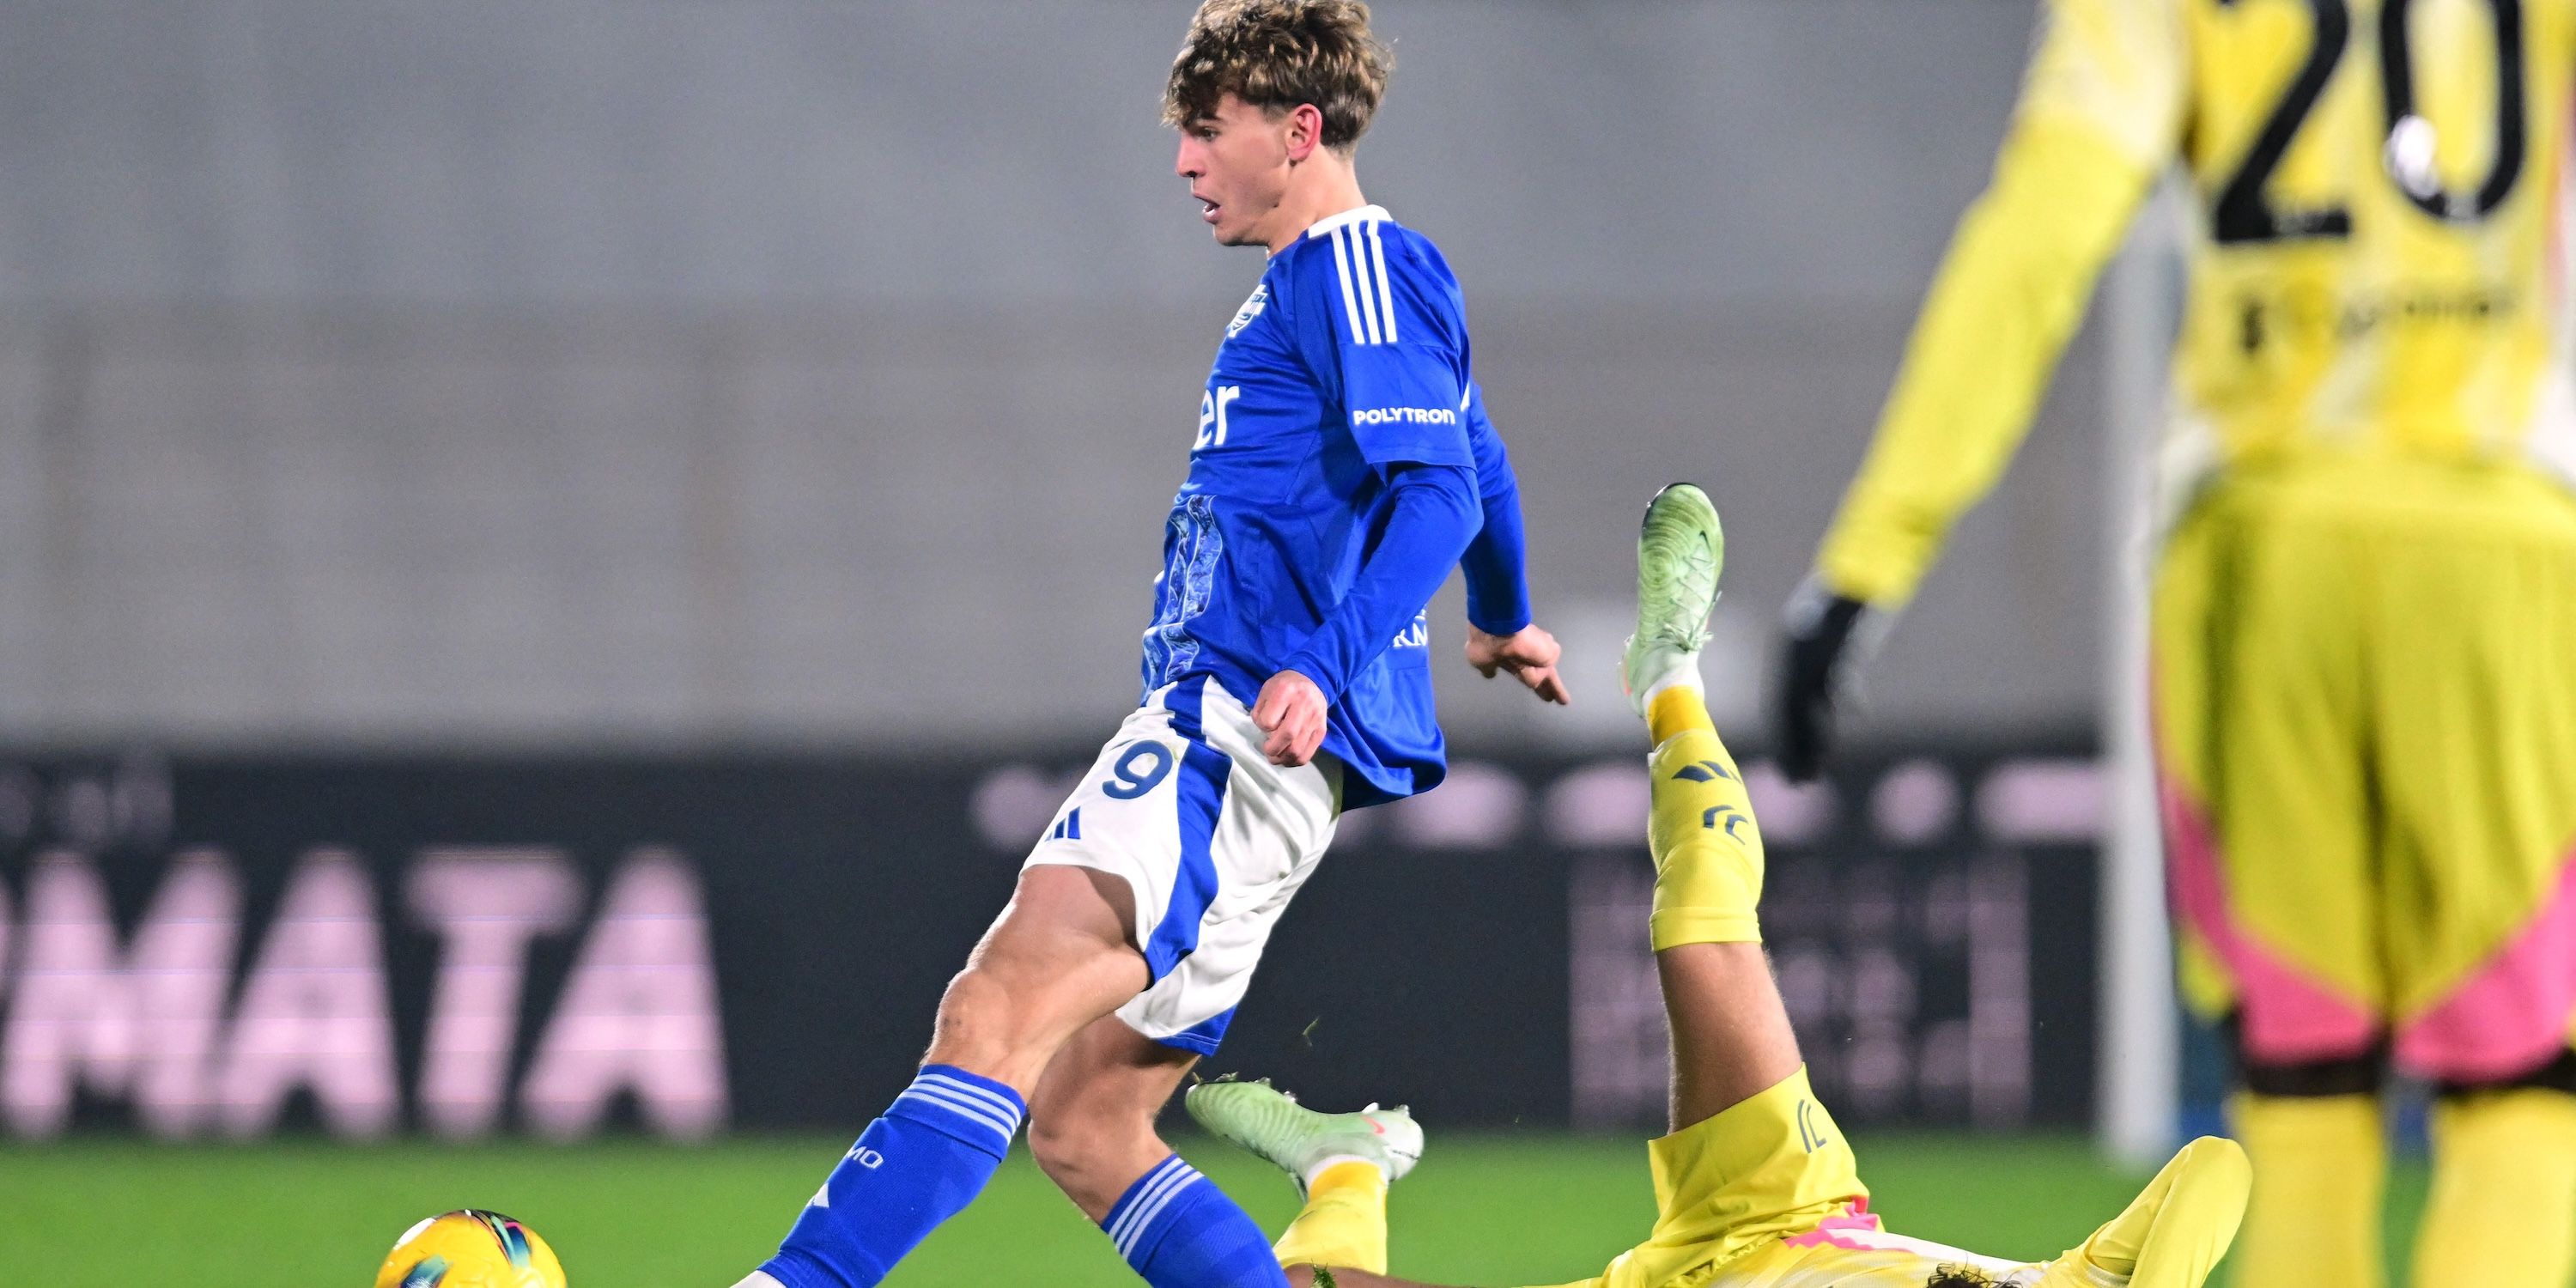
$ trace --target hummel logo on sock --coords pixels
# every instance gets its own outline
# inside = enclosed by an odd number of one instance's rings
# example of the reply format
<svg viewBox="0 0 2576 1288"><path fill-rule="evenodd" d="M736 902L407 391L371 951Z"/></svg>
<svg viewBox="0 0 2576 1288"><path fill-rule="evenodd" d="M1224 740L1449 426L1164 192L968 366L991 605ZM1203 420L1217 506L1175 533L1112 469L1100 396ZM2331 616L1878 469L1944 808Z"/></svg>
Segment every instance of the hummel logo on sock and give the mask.
<svg viewBox="0 0 2576 1288"><path fill-rule="evenodd" d="M1722 818L1725 833L1731 839L1741 840L1736 831L1738 825L1748 821L1747 816L1729 806L1715 806L1703 812L1703 829L1718 829Z"/></svg>

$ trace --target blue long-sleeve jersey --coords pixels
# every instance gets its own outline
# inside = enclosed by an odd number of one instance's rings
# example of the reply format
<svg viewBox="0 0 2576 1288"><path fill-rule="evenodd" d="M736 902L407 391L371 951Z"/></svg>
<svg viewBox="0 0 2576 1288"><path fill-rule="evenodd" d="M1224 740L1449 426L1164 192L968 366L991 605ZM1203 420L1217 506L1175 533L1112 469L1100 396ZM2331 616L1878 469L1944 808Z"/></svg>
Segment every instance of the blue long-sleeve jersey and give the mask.
<svg viewBox="0 0 2576 1288"><path fill-rule="evenodd" d="M1324 750L1346 765L1345 805L1355 807L1429 790L1446 772L1429 671L1426 605L1453 564L1467 572L1470 622L1500 635L1529 624L1516 480L1472 378L1471 353L1458 284L1434 245L1373 206L1325 219L1271 258L1259 285L1229 325L1204 392L1189 474L1168 515L1154 620L1144 635L1142 673L1146 692L1196 675L1211 676L1248 705L1270 675L1292 668L1315 680L1331 701Z"/></svg>

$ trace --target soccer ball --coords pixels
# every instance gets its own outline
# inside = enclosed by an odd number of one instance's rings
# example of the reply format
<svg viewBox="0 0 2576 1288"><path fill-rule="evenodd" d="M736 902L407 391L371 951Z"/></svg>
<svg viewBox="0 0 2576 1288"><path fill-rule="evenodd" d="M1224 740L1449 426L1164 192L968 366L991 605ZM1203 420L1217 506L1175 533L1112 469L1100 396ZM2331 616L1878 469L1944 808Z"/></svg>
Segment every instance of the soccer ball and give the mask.
<svg viewBox="0 0 2576 1288"><path fill-rule="evenodd" d="M484 1210L457 1210L421 1221L403 1235L378 1271L375 1288L566 1288L566 1276L550 1247L534 1232L510 1217Z"/></svg>

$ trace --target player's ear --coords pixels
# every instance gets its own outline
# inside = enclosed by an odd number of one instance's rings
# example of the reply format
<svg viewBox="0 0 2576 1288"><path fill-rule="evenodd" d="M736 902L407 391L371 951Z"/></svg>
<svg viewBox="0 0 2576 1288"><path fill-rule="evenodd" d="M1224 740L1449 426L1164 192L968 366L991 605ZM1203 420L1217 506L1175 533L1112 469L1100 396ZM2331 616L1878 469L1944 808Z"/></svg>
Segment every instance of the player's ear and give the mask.
<svg viewBox="0 0 2576 1288"><path fill-rule="evenodd" d="M1322 145L1323 123L1320 110L1312 104L1299 104L1286 114L1284 139L1288 161L1292 163L1302 162Z"/></svg>

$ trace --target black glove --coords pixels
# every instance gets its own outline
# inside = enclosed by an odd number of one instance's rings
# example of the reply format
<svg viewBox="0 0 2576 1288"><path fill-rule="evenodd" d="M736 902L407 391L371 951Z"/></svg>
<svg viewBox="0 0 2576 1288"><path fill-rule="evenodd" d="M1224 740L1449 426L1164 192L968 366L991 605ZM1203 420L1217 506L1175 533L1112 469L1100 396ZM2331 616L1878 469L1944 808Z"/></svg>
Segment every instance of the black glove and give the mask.
<svg viewBox="0 0 2576 1288"><path fill-rule="evenodd" d="M1779 768L1792 782L1805 783L1817 777L1832 743L1834 704L1847 688L1849 672L1857 666L1878 632L1873 628L1880 614L1861 601L1833 593L1813 579L1794 596L1786 613L1776 692L1776 743Z"/></svg>

